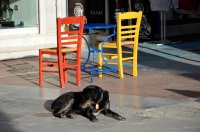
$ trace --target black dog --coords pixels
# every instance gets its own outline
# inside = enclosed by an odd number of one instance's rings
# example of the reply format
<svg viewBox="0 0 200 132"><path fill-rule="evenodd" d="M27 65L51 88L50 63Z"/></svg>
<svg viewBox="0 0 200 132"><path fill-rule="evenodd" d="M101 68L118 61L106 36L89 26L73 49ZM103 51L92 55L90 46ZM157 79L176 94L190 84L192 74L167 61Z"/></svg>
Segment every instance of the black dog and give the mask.
<svg viewBox="0 0 200 132"><path fill-rule="evenodd" d="M99 87L94 85L91 85L84 88L82 92L69 92L64 94L60 96L53 102L51 107L53 110L53 114L54 116L62 118L63 117L74 118L74 116L72 115L77 114L82 115L94 122L98 120L95 115L99 114L100 113L118 120L125 120L125 118L116 113L111 110L110 109L109 92Z"/></svg>

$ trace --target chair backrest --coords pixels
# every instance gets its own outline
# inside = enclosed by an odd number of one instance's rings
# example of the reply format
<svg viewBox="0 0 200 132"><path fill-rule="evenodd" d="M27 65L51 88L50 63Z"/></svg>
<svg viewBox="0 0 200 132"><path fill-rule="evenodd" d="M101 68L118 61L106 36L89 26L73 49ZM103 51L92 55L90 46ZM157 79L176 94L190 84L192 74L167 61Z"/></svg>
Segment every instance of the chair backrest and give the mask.
<svg viewBox="0 0 200 132"><path fill-rule="evenodd" d="M71 45L73 45L73 47L77 47L77 50L81 50L82 38L84 25L85 17L83 16L74 16L70 17L62 18L57 18L57 44L58 52L62 50L60 49L64 46ZM76 25L74 29L68 29L70 28L65 29L65 28L70 26L71 25Z"/></svg>
<svg viewBox="0 0 200 132"><path fill-rule="evenodd" d="M142 16L142 11L138 11L140 12L132 12L118 13L117 16L117 42L120 43L121 43L122 40L126 40L128 39L134 41L134 44L138 44L139 34L140 27Z"/></svg>

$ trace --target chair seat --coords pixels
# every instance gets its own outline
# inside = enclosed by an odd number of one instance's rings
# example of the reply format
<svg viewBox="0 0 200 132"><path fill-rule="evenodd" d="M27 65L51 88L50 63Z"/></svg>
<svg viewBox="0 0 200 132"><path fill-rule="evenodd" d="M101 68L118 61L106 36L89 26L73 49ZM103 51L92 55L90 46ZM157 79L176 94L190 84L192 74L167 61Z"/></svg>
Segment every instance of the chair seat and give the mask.
<svg viewBox="0 0 200 132"><path fill-rule="evenodd" d="M62 47L62 53L72 52L77 51L77 48L75 47ZM48 48L42 49L42 51L47 52L55 52L56 53L57 52L57 48L56 47L54 48Z"/></svg>
<svg viewBox="0 0 200 132"><path fill-rule="evenodd" d="M106 42L104 45L104 47L109 48L109 47L112 48L113 47L114 49L117 45L116 46L116 42L112 41L114 42ZM121 45L126 46L135 44L134 43L134 41L122 41Z"/></svg>

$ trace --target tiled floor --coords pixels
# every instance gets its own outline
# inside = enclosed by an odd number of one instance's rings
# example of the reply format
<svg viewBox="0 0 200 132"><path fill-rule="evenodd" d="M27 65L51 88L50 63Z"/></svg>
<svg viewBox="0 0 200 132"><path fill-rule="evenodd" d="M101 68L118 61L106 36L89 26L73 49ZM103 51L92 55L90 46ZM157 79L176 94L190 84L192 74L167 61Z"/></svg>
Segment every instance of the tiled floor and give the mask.
<svg viewBox="0 0 200 132"><path fill-rule="evenodd" d="M179 49L173 49L169 46L165 47L145 44L142 44L140 48L139 55L139 73L138 77L131 77L132 69L129 64L125 66L125 79L119 79L117 74L111 73L105 74L102 78L94 77L94 81L93 84L98 85L111 92L116 93L122 95L135 95L149 97L158 97L180 99L192 97L196 96L200 96L200 62L199 55L193 55L192 53L184 51L180 51ZM12 60L0 61L0 85L7 85L28 87L39 88L38 83L38 57L31 57L27 58L17 59ZM75 79L74 74L71 70L69 73L69 81L66 85L66 91L71 90L75 91L81 89L89 84L90 78L89 74L85 72L82 72L82 86L75 86ZM44 89L52 88L55 89L59 89L59 83L57 74L52 74L46 73L45 78Z"/></svg>

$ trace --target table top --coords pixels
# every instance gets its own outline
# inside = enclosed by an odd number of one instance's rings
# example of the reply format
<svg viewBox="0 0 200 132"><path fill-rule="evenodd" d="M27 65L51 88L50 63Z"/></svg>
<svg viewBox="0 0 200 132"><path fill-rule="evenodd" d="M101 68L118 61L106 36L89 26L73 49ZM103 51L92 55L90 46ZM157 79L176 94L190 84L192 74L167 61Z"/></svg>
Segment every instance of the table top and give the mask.
<svg viewBox="0 0 200 132"><path fill-rule="evenodd" d="M84 29L105 29L114 28L117 26L115 24L111 24L97 23L88 23L84 25Z"/></svg>

